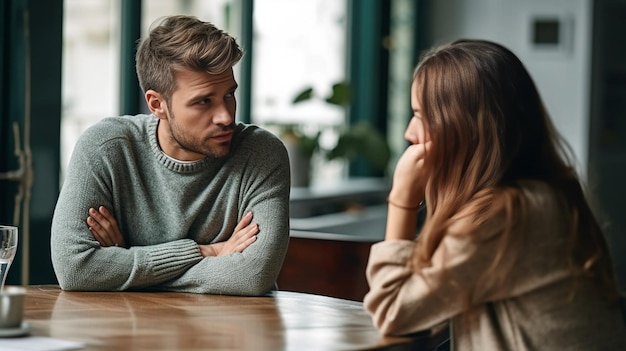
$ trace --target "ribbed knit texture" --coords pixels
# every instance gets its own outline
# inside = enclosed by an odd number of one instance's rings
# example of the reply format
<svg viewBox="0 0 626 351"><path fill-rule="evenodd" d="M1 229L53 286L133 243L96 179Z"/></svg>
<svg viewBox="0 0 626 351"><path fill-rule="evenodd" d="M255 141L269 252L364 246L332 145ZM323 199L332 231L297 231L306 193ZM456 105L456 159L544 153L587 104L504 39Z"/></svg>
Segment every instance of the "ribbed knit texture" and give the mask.
<svg viewBox="0 0 626 351"><path fill-rule="evenodd" d="M106 118L87 130L76 144L54 214L51 233L52 262L60 285L65 290L106 290L150 289L236 295L261 295L273 287L283 262L289 238L289 161L283 143L271 133L252 125L237 124L230 156L218 159L209 157L193 162L179 162L165 155L158 145L156 131L159 120L152 114ZM197 245L227 241L240 219L251 210L260 229L257 241L241 253L224 256L203 258ZM91 234L86 223L89 207L104 206L113 213L129 247L101 247Z"/></svg>

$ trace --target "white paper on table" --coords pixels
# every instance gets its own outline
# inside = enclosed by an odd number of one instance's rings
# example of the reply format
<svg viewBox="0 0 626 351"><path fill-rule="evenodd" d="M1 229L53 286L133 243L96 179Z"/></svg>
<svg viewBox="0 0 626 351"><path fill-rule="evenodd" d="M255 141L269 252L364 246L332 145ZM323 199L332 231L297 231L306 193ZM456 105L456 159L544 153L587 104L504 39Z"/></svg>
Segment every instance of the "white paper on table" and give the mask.
<svg viewBox="0 0 626 351"><path fill-rule="evenodd" d="M64 340L38 336L32 336L28 337L21 337L0 339L0 350L5 351L57 351L74 350L83 348L86 346L83 342Z"/></svg>

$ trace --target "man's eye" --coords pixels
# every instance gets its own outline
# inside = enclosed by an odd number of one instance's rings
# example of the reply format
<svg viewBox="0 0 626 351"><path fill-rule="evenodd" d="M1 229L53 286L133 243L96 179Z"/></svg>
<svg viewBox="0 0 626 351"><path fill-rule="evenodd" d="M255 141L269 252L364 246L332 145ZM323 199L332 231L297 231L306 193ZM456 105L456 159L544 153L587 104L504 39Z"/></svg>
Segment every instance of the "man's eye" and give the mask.
<svg viewBox="0 0 626 351"><path fill-rule="evenodd" d="M225 95L225 98L228 99L234 98L235 96L234 91L233 93L229 93Z"/></svg>
<svg viewBox="0 0 626 351"><path fill-rule="evenodd" d="M208 99L201 99L203 100L199 100L197 103L197 104L202 105L208 104L211 101Z"/></svg>

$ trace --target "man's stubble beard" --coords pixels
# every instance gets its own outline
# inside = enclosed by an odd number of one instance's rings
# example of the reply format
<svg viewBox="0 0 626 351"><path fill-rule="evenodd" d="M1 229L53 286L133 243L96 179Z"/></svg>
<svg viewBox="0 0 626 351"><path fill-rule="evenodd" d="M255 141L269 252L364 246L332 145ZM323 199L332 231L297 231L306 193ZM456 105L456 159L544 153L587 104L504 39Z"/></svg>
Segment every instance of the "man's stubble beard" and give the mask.
<svg viewBox="0 0 626 351"><path fill-rule="evenodd" d="M175 121L175 117L171 110L168 107L169 116L168 121L170 133L170 138L175 141L178 146L183 150L203 155L207 157L219 158L227 156L230 152L232 141L232 137L230 141L221 143L219 150L210 146L210 139L212 136L205 137L201 143L196 140L189 140L185 137L185 133L178 133L179 130ZM236 127L234 123L226 127L221 128L219 131L232 130Z"/></svg>

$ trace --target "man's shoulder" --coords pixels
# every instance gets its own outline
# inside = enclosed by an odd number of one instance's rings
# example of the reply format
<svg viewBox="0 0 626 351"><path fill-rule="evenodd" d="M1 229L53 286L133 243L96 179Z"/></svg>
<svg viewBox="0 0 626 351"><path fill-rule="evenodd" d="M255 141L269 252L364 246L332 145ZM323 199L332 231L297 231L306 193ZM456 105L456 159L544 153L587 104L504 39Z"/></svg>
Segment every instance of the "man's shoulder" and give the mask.
<svg viewBox="0 0 626 351"><path fill-rule="evenodd" d="M274 134L268 130L264 128L254 124L238 123L235 128L237 134L239 134L245 137L278 139L278 137Z"/></svg>
<svg viewBox="0 0 626 351"><path fill-rule="evenodd" d="M247 124L239 123L235 130L235 139L232 150L232 155L238 159L242 157L249 159L256 160L255 162L265 163L270 162L289 163L286 149L281 139L271 132L259 126L252 124Z"/></svg>
<svg viewBox="0 0 626 351"><path fill-rule="evenodd" d="M238 143L247 146L245 147L264 148L284 148L282 141L273 133L257 125L240 123L236 126L235 133Z"/></svg>
<svg viewBox="0 0 626 351"><path fill-rule="evenodd" d="M87 129L80 138L85 142L94 145L103 145L114 140L126 140L133 141L143 139L146 137L148 129L150 128L155 117L148 115L141 114L129 116L131 115L111 117L105 117Z"/></svg>

